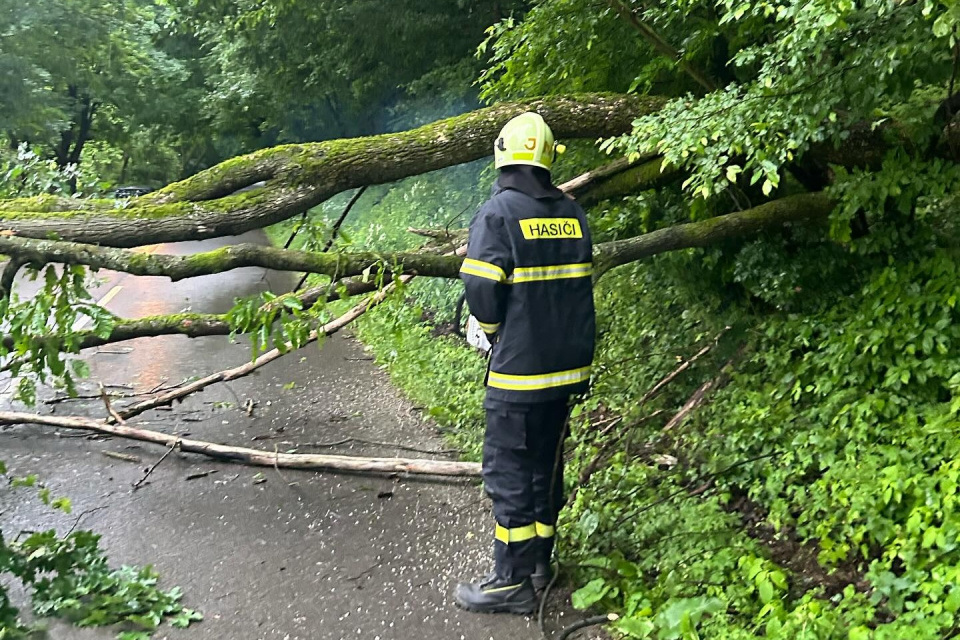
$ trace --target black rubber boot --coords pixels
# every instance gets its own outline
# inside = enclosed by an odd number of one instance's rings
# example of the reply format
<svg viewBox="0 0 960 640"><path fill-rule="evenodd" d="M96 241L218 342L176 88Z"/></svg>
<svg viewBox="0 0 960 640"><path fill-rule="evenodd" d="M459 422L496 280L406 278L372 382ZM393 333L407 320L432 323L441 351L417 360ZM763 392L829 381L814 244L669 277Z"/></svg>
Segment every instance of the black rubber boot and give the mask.
<svg viewBox="0 0 960 640"><path fill-rule="evenodd" d="M548 585L553 578L554 573L552 566L548 563L542 563L538 562L534 572L530 577L531 582L534 589L537 594L541 593Z"/></svg>
<svg viewBox="0 0 960 640"><path fill-rule="evenodd" d="M504 613L527 614L533 613L537 606L537 599L530 578L525 578L518 582L514 580L505 580L494 573L475 583L459 583L455 591L455 601L458 606L468 611L483 613Z"/></svg>

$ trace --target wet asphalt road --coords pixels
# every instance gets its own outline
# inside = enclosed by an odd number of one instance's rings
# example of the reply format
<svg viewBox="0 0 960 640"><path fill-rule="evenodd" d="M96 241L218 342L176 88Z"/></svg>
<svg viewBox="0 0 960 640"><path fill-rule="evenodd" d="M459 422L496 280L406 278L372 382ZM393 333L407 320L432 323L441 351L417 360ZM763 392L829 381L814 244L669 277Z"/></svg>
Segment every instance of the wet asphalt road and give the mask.
<svg viewBox="0 0 960 640"><path fill-rule="evenodd" d="M477 483L260 469L215 462L193 455L169 455L138 492L131 487L164 452L160 447L117 439L94 439L41 427L23 426L0 431L0 454L14 474L36 473L55 494L71 498L74 515L57 514L39 504L28 490L0 490L0 525L6 534L23 529L70 528L81 514L80 524L100 533L114 563L155 564L166 586L181 585L188 606L202 610L206 620L185 631L162 627L155 638L320 640L338 638L443 640L534 639L541 637L534 619L511 616L484 616L458 611L449 596L458 578L486 573L492 526L489 505ZM444 448L441 440L410 403L400 396L358 343L337 335L322 345L295 352L243 379L211 387L169 410L145 413L133 425L212 441L260 448L370 455L424 456L398 448L397 444L433 452ZM141 392L244 362L251 356L247 342L232 344L225 336L196 339L165 335L86 352L93 373L83 390L92 394L99 380L119 393ZM236 297L267 288L285 292L292 284L288 275L247 269L180 282L107 273L95 294L116 314L129 317L181 311L224 312ZM93 400L41 405L40 411L103 417L103 405ZM68 640L113 638L112 630L78 630L53 621L47 637ZM188 253L222 246L224 240L156 246L158 253ZM577 618L569 612L549 614L550 628ZM137 456L139 463L105 456L105 451ZM257 403L252 416L241 408L249 401ZM263 241L262 235L250 234L239 241Z"/></svg>

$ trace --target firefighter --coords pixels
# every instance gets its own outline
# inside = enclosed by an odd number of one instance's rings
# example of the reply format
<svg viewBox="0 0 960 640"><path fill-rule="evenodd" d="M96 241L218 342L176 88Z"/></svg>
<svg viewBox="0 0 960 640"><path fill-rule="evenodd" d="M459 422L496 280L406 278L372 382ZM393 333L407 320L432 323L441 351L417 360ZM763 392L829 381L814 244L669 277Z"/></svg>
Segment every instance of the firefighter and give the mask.
<svg viewBox="0 0 960 640"><path fill-rule="evenodd" d="M492 343L484 405L486 416L482 471L485 488L492 501L495 524L493 573L477 582L457 585L455 602L469 611L531 613L537 604L537 593L552 577L551 559L557 516L564 503L562 454L571 395L587 391L594 349L595 323L592 289L592 245L584 210L552 184L550 170L558 151L553 134L541 116L529 111L507 122L494 143L495 167L500 171L490 199L480 208L470 226L467 256L460 271L470 310Z"/></svg>

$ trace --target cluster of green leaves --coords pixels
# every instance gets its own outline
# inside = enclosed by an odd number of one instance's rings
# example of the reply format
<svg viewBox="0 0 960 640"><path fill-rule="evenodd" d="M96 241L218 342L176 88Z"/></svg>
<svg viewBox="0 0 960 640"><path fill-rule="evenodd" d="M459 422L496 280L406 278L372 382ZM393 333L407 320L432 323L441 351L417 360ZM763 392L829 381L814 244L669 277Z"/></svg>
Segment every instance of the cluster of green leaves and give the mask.
<svg viewBox="0 0 960 640"><path fill-rule="evenodd" d="M422 111L439 118L438 101L459 110L476 100L469 81L477 71L470 50L481 40L484 28L521 3L512 1L451 2L440 5L424 0L401 0L385 11L382 3L369 0L347 3L317 2L193 0L185 6L184 19L211 48L206 64L211 83L207 104L214 113L215 126L244 135L238 123L250 123L258 144L353 136L381 132L398 126L398 120L417 121ZM439 101L437 93L445 93L445 100Z"/></svg>
<svg viewBox="0 0 960 640"><path fill-rule="evenodd" d="M103 338L109 336L115 324L115 316L95 303L88 289L87 269L79 265L58 267L50 265L39 271L29 267L25 269L28 279L35 280L42 276L42 286L34 295L23 301L15 291L8 299L0 300L0 319L2 319L4 340L0 342L0 368L13 376L17 383L17 398L30 406L35 403L37 383L41 383L64 389L74 395L76 378L87 376L88 369L85 362L70 355L78 353L83 335L73 329L79 321L90 321L90 331Z"/></svg>
<svg viewBox="0 0 960 640"><path fill-rule="evenodd" d="M60 617L82 627L120 625L119 640L148 640L163 622L182 628L202 619L202 614L180 605L181 593L177 587L166 592L158 587L158 574L150 567L124 567L113 571L99 546L99 536L88 531L71 531L61 537L55 530L22 534L10 540L0 532L0 576L11 576L24 585L32 600L34 614L41 617ZM7 640L31 637L31 629L22 622L19 611L10 600L7 583L0 583L0 638ZM39 500L54 508L70 514L71 504L67 498L52 498L48 488L39 485L35 476L8 479L5 465L0 460L0 477L12 488L37 488Z"/></svg>
<svg viewBox="0 0 960 640"><path fill-rule="evenodd" d="M566 94L583 91L626 91L635 79L637 69L643 67L649 60L648 52L634 48L623 48L622 43L633 38L630 28L610 10L596 10L596 4L578 0L567 0L563 2L536 2L522 20L513 14L487 28L487 37L478 47L477 56L490 59L479 81L482 87L481 97L489 102L531 95ZM618 60L618 64L609 64L609 60Z"/></svg>
<svg viewBox="0 0 960 640"><path fill-rule="evenodd" d="M322 304L305 311L302 302L294 296L288 294L279 296L270 292L264 292L259 295L237 300L226 316L232 330L231 338L238 334L248 334L252 345L252 357L255 358L260 352L268 350L273 345L282 353L299 348L308 341L312 330L325 319L329 317Z"/></svg>
<svg viewBox="0 0 960 640"><path fill-rule="evenodd" d="M41 150L28 147L27 143L21 143L15 151L0 151L0 198L12 198L37 194L68 192L73 184L77 187L77 195L85 195L103 193L111 187L110 183L99 180L97 171L88 171L75 164L69 164L63 167L59 166L55 160L45 158Z"/></svg>
<svg viewBox="0 0 960 640"><path fill-rule="evenodd" d="M735 185L759 185L764 196L781 187L782 172L814 145L826 142L839 144L865 122L871 122L892 106L911 101L917 103L907 121L923 119L930 122L952 72L952 54L940 27L947 13L932 3L900 4L879 0L863 3L840 0L823 3L746 1L730 0L718 3L719 13L715 28L738 47L728 66L733 75L724 88L694 100L690 95L676 98L660 112L637 120L631 133L605 144L634 156L650 152L661 153L667 163L690 170L684 186L696 197L711 198ZM923 144L923 136L915 136L916 144ZM924 134L935 133L929 126ZM815 69L808 63L817 60Z"/></svg>
<svg viewBox="0 0 960 640"><path fill-rule="evenodd" d="M151 178L170 179L171 166L152 166L151 156L141 153L148 147L156 158L170 159L166 153L157 153L157 141L166 135L168 145L171 141L169 127L161 134L160 129L173 123L167 115L179 109L177 85L185 79L184 65L166 50L164 40L174 10L166 3L110 3L93 0L39 0L26 4L9 1L0 2L0 77L0 128L11 141L26 141L43 150L44 159L53 159L61 169L80 163L88 140L99 140L127 158L109 179ZM131 168L128 162L135 156L139 162Z"/></svg>

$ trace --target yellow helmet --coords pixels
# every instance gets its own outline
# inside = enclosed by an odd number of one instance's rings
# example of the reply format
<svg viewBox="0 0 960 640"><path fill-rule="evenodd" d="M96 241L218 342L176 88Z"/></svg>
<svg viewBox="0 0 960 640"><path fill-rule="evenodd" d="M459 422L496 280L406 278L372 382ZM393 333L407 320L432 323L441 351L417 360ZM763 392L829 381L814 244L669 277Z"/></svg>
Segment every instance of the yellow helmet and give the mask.
<svg viewBox="0 0 960 640"><path fill-rule="evenodd" d="M542 117L535 112L526 112L510 120L502 129L494 145L495 168L513 165L531 165L550 170L557 153L563 153L563 145L555 144L553 133Z"/></svg>

